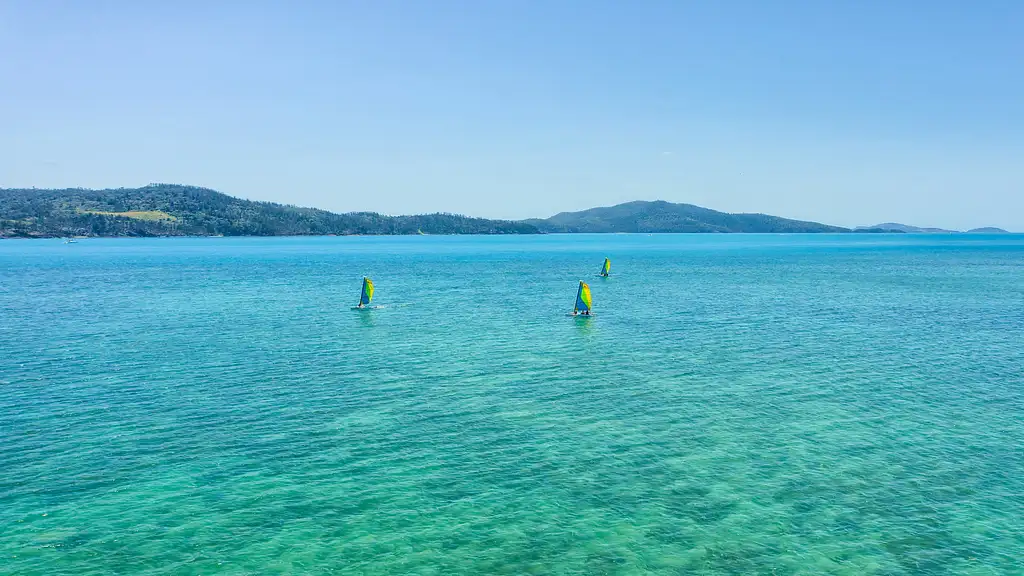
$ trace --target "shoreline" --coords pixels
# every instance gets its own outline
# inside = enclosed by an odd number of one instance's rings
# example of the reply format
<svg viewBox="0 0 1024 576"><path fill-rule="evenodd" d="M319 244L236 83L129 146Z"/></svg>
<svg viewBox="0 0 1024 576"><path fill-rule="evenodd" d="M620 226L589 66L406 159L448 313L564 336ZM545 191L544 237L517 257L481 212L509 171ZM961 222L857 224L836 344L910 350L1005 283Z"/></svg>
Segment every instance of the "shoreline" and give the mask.
<svg viewBox="0 0 1024 576"><path fill-rule="evenodd" d="M179 238L184 239L253 238L312 238L381 237L462 236L466 237L519 236L525 237L575 235L629 235L633 236L656 235L691 235L696 236L719 235L783 235L787 236L804 235L822 236L831 235L855 235L888 236L893 235L919 237L968 236L972 237L991 236L1011 236L1024 234L1024 232L974 233L970 232L920 233L889 231L879 231L863 232L851 230L836 232L549 232L527 233L505 233L399 234L297 234L265 235L192 235L138 236L117 235L107 236L70 236L75 240L114 239L170 239ZM65 240L69 236L0 236L0 240Z"/></svg>

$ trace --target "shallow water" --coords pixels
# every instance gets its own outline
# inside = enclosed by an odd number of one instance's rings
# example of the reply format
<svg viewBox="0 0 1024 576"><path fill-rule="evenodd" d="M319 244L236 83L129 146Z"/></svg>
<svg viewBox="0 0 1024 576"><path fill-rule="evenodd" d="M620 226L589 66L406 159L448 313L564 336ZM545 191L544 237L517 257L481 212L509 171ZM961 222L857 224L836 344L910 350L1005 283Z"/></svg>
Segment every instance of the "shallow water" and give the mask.
<svg viewBox="0 0 1024 576"><path fill-rule="evenodd" d="M1024 236L791 235L583 235L530 237L233 238L0 242L0 574L85 574L1022 574L1024 530ZM595 317L567 318L580 278L592 286ZM353 311L363 274L375 279L377 311ZM612 259L612 278L595 277L605 255Z"/></svg>

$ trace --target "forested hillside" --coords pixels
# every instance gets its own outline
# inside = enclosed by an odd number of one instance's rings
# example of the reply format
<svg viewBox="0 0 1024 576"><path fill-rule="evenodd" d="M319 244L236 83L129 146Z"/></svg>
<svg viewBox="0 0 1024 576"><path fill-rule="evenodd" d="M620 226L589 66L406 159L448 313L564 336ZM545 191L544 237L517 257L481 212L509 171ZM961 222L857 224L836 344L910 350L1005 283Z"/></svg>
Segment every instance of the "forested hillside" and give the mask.
<svg viewBox="0 0 1024 576"><path fill-rule="evenodd" d="M76 189L47 190L37 189L0 189L0 237L122 236L243 235L265 236L282 235L374 234L528 234L539 232L535 226L520 222L488 220L449 214L436 214L412 216L389 216L373 213L354 213L338 214L322 210L240 199L204 188L167 184L156 184L143 187L98 190Z"/></svg>
<svg viewBox="0 0 1024 576"><path fill-rule="evenodd" d="M490 220L443 213L412 216L390 216L365 212L339 214L317 209L240 199L205 188L168 184L155 184L144 187L97 190L79 189L44 190L40 189L0 189L0 237L249 235L256 236L296 235L317 235L488 234L585 233L631 232L636 233L774 233L851 232L845 228L760 214L720 212L689 204L639 201L576 212L561 213L550 218L521 221ZM874 228L860 231L883 232Z"/></svg>

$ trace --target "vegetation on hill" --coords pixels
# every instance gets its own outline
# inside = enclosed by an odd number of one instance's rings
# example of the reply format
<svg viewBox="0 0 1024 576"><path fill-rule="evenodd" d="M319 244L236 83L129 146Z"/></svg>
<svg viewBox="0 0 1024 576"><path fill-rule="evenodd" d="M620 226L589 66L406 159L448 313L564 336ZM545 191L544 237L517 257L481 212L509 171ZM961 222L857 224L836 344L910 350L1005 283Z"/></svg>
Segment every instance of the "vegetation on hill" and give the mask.
<svg viewBox="0 0 1024 576"><path fill-rule="evenodd" d="M793 220L761 214L735 214L720 212L689 204L678 204L662 201L636 201L609 207L593 208L585 211L560 213L548 219L526 221L546 232L574 232L589 233L612 232L642 233L675 232L800 233L831 232L848 232L848 229L811 222Z"/></svg>
<svg viewBox="0 0 1024 576"><path fill-rule="evenodd" d="M449 214L435 214L412 216L387 216L375 213L356 213L338 214L322 210L240 199L200 187L165 184L153 184L142 188L94 190L80 189L45 190L39 189L0 189L0 237L122 236L249 235L253 236L355 234L538 234L536 226L520 222L490 220Z"/></svg>

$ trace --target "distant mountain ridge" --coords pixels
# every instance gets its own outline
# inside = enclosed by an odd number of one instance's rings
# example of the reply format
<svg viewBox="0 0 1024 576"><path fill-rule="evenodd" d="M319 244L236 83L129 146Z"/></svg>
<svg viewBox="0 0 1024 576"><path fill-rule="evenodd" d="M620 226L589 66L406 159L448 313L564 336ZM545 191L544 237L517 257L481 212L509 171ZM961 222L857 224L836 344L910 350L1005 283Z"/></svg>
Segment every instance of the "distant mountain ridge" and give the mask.
<svg viewBox="0 0 1024 576"><path fill-rule="evenodd" d="M577 212L564 212L547 219L534 219L525 221L546 232L591 233L610 232L655 233L661 232L734 233L799 233L850 232L849 229L812 222L800 221L762 214L730 213L721 212L689 204L679 204L662 201L635 201L608 207L600 207Z"/></svg>
<svg viewBox="0 0 1024 576"><path fill-rule="evenodd" d="M889 232L916 233L942 233L940 234L956 233L957 231L938 228L923 227L919 227L897 223L888 222L879 224L872 226L858 227L857 230L867 229L878 230Z"/></svg>
<svg viewBox="0 0 1024 576"><path fill-rule="evenodd" d="M874 230L886 232L911 233L936 234L950 234L965 233L961 231L929 227L920 227L891 222L879 224L874 226L858 227L854 231L869 230ZM975 233L1006 234L1010 232L999 228L991 227L984 227L967 230L966 233Z"/></svg>
<svg viewBox="0 0 1024 576"><path fill-rule="evenodd" d="M935 228L921 228L893 223L853 229L762 214L721 212L697 206L660 201L638 201L557 214L549 218L518 221L494 220L441 213L410 216L391 216L367 212L337 213L316 209L242 199L201 187L172 184L152 184L144 187L96 190L82 189L0 189L0 238L80 236L114 237L123 236L215 236L465 234L608 233L754 233L953 232ZM979 233L1006 233L997 228L982 228L969 231Z"/></svg>

